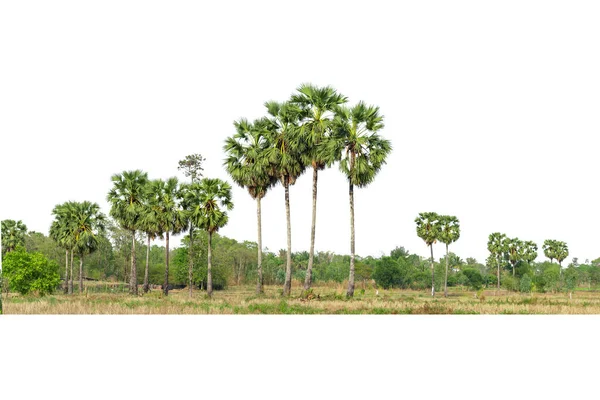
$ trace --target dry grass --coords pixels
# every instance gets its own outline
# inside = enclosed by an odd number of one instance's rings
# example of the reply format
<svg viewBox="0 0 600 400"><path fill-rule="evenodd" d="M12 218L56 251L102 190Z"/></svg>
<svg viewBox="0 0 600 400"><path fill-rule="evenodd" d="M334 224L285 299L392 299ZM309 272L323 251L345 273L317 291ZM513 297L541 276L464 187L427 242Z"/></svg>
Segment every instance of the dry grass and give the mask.
<svg viewBox="0 0 600 400"><path fill-rule="evenodd" d="M67 296L61 294L43 297L11 295L4 299L4 313L9 314L600 314L600 292L577 291L571 301L565 293L521 295L513 293L501 292L496 295L493 290L484 292L485 300L480 300L474 296L474 292L456 290L451 292L448 298L438 295L433 299L424 291L394 290L380 290L377 296L374 289L368 289L362 294L359 286L352 300L345 300L345 288L341 285L318 286L314 288L315 298L308 300L302 299L300 287L294 288L289 298L282 298L280 286L268 286L264 295L258 296L254 295L254 286L233 286L224 291L215 292L213 299L209 300L204 293L196 292L194 297L190 300L187 290L173 290L167 298L157 290L146 295L135 297L119 293L95 293Z"/></svg>

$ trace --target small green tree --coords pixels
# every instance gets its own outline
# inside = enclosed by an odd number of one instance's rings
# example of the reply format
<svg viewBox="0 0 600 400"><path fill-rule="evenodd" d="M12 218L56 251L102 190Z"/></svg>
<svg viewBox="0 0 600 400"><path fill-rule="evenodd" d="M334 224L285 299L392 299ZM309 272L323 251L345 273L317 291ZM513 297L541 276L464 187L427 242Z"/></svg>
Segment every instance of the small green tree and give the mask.
<svg viewBox="0 0 600 400"><path fill-rule="evenodd" d="M60 283L59 266L55 261L49 261L42 253L28 253L22 246L17 246L15 250L8 253L4 256L3 263L3 269L4 277L7 281L10 288L24 295L32 293L36 293L42 296L46 294L53 293Z"/></svg>
<svg viewBox="0 0 600 400"><path fill-rule="evenodd" d="M532 280L529 274L524 274L526 275L523 275L520 281L519 286L520 292L525 293L530 293L532 289Z"/></svg>

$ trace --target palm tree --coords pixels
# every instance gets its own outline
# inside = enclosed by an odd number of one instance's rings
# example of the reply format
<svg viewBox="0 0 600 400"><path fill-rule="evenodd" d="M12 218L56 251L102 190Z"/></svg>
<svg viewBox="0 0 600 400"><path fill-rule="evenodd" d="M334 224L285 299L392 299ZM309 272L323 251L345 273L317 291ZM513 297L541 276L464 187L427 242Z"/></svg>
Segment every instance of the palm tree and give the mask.
<svg viewBox="0 0 600 400"><path fill-rule="evenodd" d="M192 183L193 184L182 185L179 195L181 199L181 206L184 213L184 217L190 229L189 235L190 241L188 255L188 279L189 297L193 297L193 240L193 230L201 224L203 216L201 208L202 207L201 200L202 193L200 184L196 182Z"/></svg>
<svg viewBox="0 0 600 400"><path fill-rule="evenodd" d="M269 161L267 157L268 150L271 145L267 139L269 121L264 119L250 123L245 119L233 122L237 133L232 137L227 138L224 148L227 157L224 163L226 170L236 184L247 189L251 197L257 201L257 234L258 238L257 247L257 281L256 294L263 293L262 248L261 209L261 201L269 189L276 184L277 178L269 175Z"/></svg>
<svg viewBox="0 0 600 400"><path fill-rule="evenodd" d="M307 109L308 113L302 122L301 131L308 144L308 150L303 154L305 165L313 167L313 195L311 237L309 256L304 285L304 290L310 289L312 278L312 271L314 259L314 248L316 228L316 214L318 171L330 165L330 157L323 157L320 150L325 141L330 137L333 117L335 108L347 102L347 98L329 86L321 88L310 84L303 84L296 90L300 93L292 95L291 102Z"/></svg>
<svg viewBox="0 0 600 400"><path fill-rule="evenodd" d="M25 236L27 232L27 227L21 220L17 221L11 220L2 220L0 224L1 228L2 244L2 254L12 251L19 245L25 245Z"/></svg>
<svg viewBox="0 0 600 400"><path fill-rule="evenodd" d="M543 251L545 256L550 259L551 264L556 257L555 250L556 252L556 242L557 241L548 239L544 241L543 246Z"/></svg>
<svg viewBox="0 0 600 400"><path fill-rule="evenodd" d="M516 263L522 259L524 251L524 243L517 238L506 239L506 247L508 254L509 260L512 266L513 278L515 275L515 269Z"/></svg>
<svg viewBox="0 0 600 400"><path fill-rule="evenodd" d="M286 274L283 291L283 296L289 296L291 292L291 269L292 265L291 254L291 226L289 188L305 170L305 166L302 160L302 155L307 149L307 145L300 135L299 122L307 112L293 103L280 103L272 101L264 103L270 117L266 126L267 140L270 146L266 151L266 156L269 161L269 175L280 180L284 188L287 229L287 249Z"/></svg>
<svg viewBox="0 0 600 400"><path fill-rule="evenodd" d="M169 253L169 244L170 234L176 234L184 231L187 227L187 222L185 212L181 209L179 204L180 194L179 183L177 178L173 177L165 181L158 179L150 182L147 189L148 203L155 210L157 217L157 231L165 234L165 275L163 289L164 296L168 296Z"/></svg>
<svg viewBox="0 0 600 400"><path fill-rule="evenodd" d="M452 243L458 240L460 236L460 229L459 220L454 216L449 216L445 215L439 217L439 238L440 242L445 243L446 247L446 267L445 274L444 293L444 297L448 296L447 287L448 272L449 254L448 247L450 243Z"/></svg>
<svg viewBox="0 0 600 400"><path fill-rule="evenodd" d="M434 212L424 212L419 214L417 218L415 219L417 235L430 247L431 257L430 259L432 275L432 288L431 292L433 298L435 295L434 266L433 245L440 238L440 216Z"/></svg>
<svg viewBox="0 0 600 400"><path fill-rule="evenodd" d="M72 203L70 216L72 219L71 223L73 228L73 239L74 247L77 251L79 256L79 292L83 293L83 263L84 255L93 253L98 247L98 235L104 233L105 229L106 217L100 210L100 206L96 203L92 203L88 201L76 202Z"/></svg>
<svg viewBox="0 0 600 400"><path fill-rule="evenodd" d="M562 241L555 241L555 248L554 253L555 257L559 264L560 269L559 270L562 275L562 261L568 257L569 253L568 247L566 243Z"/></svg>
<svg viewBox="0 0 600 400"><path fill-rule="evenodd" d="M65 271L64 292L65 294L69 293L69 287L73 288L69 284L69 252L72 252L74 246L73 229L70 225L72 222L70 218L70 212L71 202L60 204L55 206L52 212L55 218L51 225L49 235L59 246L65 249Z"/></svg>
<svg viewBox="0 0 600 400"><path fill-rule="evenodd" d="M538 249L537 244L531 241L525 241L523 244L523 250L522 255L524 260L530 265L537 257L537 251Z"/></svg>
<svg viewBox="0 0 600 400"><path fill-rule="evenodd" d="M198 225L208 233L208 257L207 280L207 295L212 298L212 235L222 227L226 225L228 221L228 216L225 210L229 210L233 209L233 204L231 200L231 187L228 183L218 179L211 179L205 178L198 185L199 202L200 206L198 209L199 212Z"/></svg>
<svg viewBox="0 0 600 400"><path fill-rule="evenodd" d="M354 187L362 188L370 184L386 161L387 157L391 151L391 143L377 134L384 127L383 117L379 112L379 107L366 105L363 101L351 108L340 106L336 107L335 115L332 125L332 135L329 140L325 140L320 148L320 157L327 162L340 160L340 169L348 179L349 189L350 217L350 244L351 250L349 279L347 293L347 297L352 297L354 292L355 264L355 235L354 212Z"/></svg>
<svg viewBox="0 0 600 400"><path fill-rule="evenodd" d="M151 242L157 238L163 239L159 224L159 218L158 211L149 204L147 198L146 198L144 202L138 227L138 229L146 235L147 241L146 262L144 275L143 292L148 294L149 290L149 258Z"/></svg>
<svg viewBox="0 0 600 400"><path fill-rule="evenodd" d="M497 289L499 292L500 286L500 261L502 254L505 252L507 235L496 232L489 235L487 247L490 252L494 256L496 256L497 264Z"/></svg>
<svg viewBox="0 0 600 400"><path fill-rule="evenodd" d="M143 205L148 177L147 173L140 170L133 171L125 171L121 174L116 174L112 176L113 188L108 192L107 199L111 206L110 215L118 221L121 227L131 232L132 238L130 284L130 294L138 295L135 244L135 235L143 210Z"/></svg>

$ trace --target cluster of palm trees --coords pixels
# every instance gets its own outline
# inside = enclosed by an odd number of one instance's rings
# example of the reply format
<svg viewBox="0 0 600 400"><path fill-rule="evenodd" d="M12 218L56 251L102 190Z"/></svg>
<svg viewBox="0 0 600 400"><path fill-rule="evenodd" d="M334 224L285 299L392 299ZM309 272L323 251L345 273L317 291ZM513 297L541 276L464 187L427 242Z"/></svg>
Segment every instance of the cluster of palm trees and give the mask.
<svg viewBox="0 0 600 400"><path fill-rule="evenodd" d="M149 252L151 241L157 238L165 239L165 275L163 287L164 296L169 294L169 236L190 230L190 242L188 283L190 298L193 292L192 272L193 268L193 229L205 229L208 233L208 260L207 295L212 297L211 244L212 234L228 223L227 211L233 208L231 197L231 185L219 179L202 178L200 163L204 160L200 155L193 155L180 162L180 167L191 179L191 183L180 183L177 178L150 180L146 172L140 170L126 171L112 176L113 186L106 197L111 206L110 214L122 228L130 232L132 240L131 255L131 267L129 287L130 294L138 295L137 270L135 251L136 232L144 233L148 241L143 288L144 293L149 291L148 275L149 271Z"/></svg>
<svg viewBox="0 0 600 400"><path fill-rule="evenodd" d="M435 280L434 267L433 244L439 241L446 245L446 262L444 288L444 296L448 297L447 282L448 278L449 246L452 243L457 241L460 237L460 224L457 217L448 215L440 215L434 212L423 212L418 215L415 220L417 234L430 248L431 255L430 259L432 275L432 283L431 296L435 297Z"/></svg>
<svg viewBox="0 0 600 400"><path fill-rule="evenodd" d="M545 256L549 258L551 262L556 259L559 264L560 268L559 270L562 275L562 262L568 257L569 253L568 247L565 242L556 240L549 239L544 241L543 249Z"/></svg>
<svg viewBox="0 0 600 400"><path fill-rule="evenodd" d="M25 237L27 233L27 227L21 220L17 221L13 220L2 220L0 223L0 232L2 239L2 245L1 250L3 255L11 251L15 250L18 245L24 245L25 241Z"/></svg>
<svg viewBox="0 0 600 400"><path fill-rule="evenodd" d="M318 172L339 162L339 167L348 180L349 185L351 248L350 267L347 297L352 297L354 292L355 254L354 223L354 187L364 187L372 182L391 151L391 143L377 134L384 126L379 107L366 104L362 101L351 107L346 106L348 99L331 87L318 87L311 84L302 84L286 102L271 101L264 103L267 115L251 122L243 118L234 122L236 133L227 139L224 146L226 154L225 167L235 183L248 190L250 196L257 201L258 259L258 274L256 292L263 293L262 265L261 200L269 190L279 182L284 188L287 229L287 250L286 271L283 294L289 297L291 290L291 255L290 188L307 169L313 169L313 200L310 250L304 285L304 291L311 288L315 238Z"/></svg>

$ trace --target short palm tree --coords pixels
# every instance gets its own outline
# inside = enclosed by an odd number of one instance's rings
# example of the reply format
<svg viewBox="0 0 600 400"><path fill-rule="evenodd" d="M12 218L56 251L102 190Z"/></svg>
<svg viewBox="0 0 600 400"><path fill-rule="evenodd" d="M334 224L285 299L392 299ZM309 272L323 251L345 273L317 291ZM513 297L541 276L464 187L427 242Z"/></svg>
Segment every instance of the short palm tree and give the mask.
<svg viewBox="0 0 600 400"><path fill-rule="evenodd" d="M502 255L506 252L506 235L496 232L489 235L487 245L488 249L492 255L496 257L497 265L497 289L499 292L500 286L500 271L501 259Z"/></svg>
<svg viewBox="0 0 600 400"><path fill-rule="evenodd" d="M336 107L347 102L347 98L331 87L318 87L311 84L302 84L297 90L297 94L292 95L291 102L308 110L307 114L301 123L301 132L308 144L307 152L303 153L305 165L313 167L313 184L311 238L309 256L304 285L304 290L309 290L312 282L312 271L314 260L314 248L316 228L316 215L318 172L329 165L330 157L323 157L320 149L324 143L331 135L333 118Z"/></svg>
<svg viewBox="0 0 600 400"><path fill-rule="evenodd" d="M110 215L125 229L131 232L132 237L131 260L130 294L138 295L135 244L135 234L143 212L143 206L148 178L148 174L140 170L126 171L120 174L116 174L112 176L113 188L108 192L107 199L111 206Z"/></svg>
<svg viewBox="0 0 600 400"><path fill-rule="evenodd" d="M237 133L227 139L224 147L227 157L224 164L227 171L235 183L248 190L249 195L257 202L257 235L258 239L257 246L257 281L256 294L263 293L262 253L261 202L269 189L276 184L277 178L269 175L269 161L267 157L268 150L271 145L268 140L268 132L269 120L256 120L252 124L245 119L233 122Z"/></svg>
<svg viewBox="0 0 600 400"><path fill-rule="evenodd" d="M434 265L433 246L439 239L440 233L440 216L434 212L424 212L419 214L417 218L415 219L417 235L430 247L431 258L430 259L432 275L432 285L431 294L433 298L435 294Z"/></svg>
<svg viewBox="0 0 600 400"><path fill-rule="evenodd" d="M456 241L460 238L460 227L459 220L454 216L442 215L439 219L439 241L446 245L446 265L444 287L444 297L447 297L448 293L447 288L448 271L449 255L449 250L448 248L450 244Z"/></svg>
<svg viewBox="0 0 600 400"><path fill-rule="evenodd" d="M379 111L379 107L366 105L363 101L351 108L340 106L336 107L335 115L332 125L332 134L330 139L324 141L320 149L320 157L326 161L340 160L340 169L348 180L349 190L350 216L350 267L347 297L352 297L354 293L355 279L355 235L354 212L354 187L362 188L372 183L375 177L385 163L387 157L391 151L391 142L381 137L378 133L384 126L383 117Z"/></svg>
<svg viewBox="0 0 600 400"><path fill-rule="evenodd" d="M208 257L207 280L207 293L210 298L213 292L212 277L212 235L228 223L228 219L227 210L233 209L233 204L231 200L231 185L219 179L211 179L205 178L199 183L198 192L199 196L198 198L200 206L198 209L199 213L197 220L199 227L207 231L208 235Z"/></svg>
<svg viewBox="0 0 600 400"><path fill-rule="evenodd" d="M165 233L165 275L163 289L164 296L168 295L169 256L169 240L171 234L177 234L186 230L187 226L186 214L179 204L180 194L179 183L177 178L173 177L165 181L160 179L151 181L147 189L147 199L148 203L156 213L157 219L157 231L161 234Z"/></svg>
<svg viewBox="0 0 600 400"><path fill-rule="evenodd" d="M307 150L307 144L300 134L299 122L307 112L293 103L280 103L272 101L265 103L269 116L268 122L265 126L267 140L270 145L265 154L269 163L269 175L280 180L284 188L287 229L287 249L286 272L283 290L283 296L289 296L291 292L292 263L291 256L291 225L289 191L290 185L294 184L299 176L306 170L301 155Z"/></svg>
<svg viewBox="0 0 600 400"><path fill-rule="evenodd" d="M2 244L2 254L12 251L19 245L25 245L25 236L27 232L27 228L25 224L21 221L7 220L2 220L0 224L1 228Z"/></svg>

